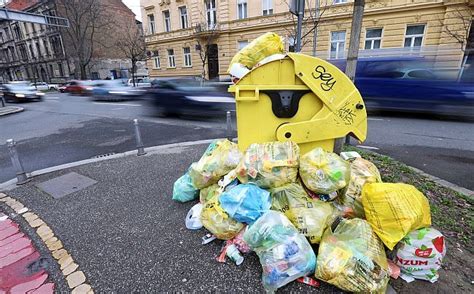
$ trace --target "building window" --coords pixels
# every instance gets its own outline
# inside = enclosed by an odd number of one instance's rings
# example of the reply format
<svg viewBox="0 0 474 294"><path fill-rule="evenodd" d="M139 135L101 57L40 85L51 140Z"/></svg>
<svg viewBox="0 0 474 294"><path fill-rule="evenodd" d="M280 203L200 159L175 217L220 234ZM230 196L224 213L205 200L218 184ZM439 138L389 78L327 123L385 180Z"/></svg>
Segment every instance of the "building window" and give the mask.
<svg viewBox="0 0 474 294"><path fill-rule="evenodd" d="M170 13L167 9L166 11L163 11L164 26L165 32L170 32L171 30L171 26Z"/></svg>
<svg viewBox="0 0 474 294"><path fill-rule="evenodd" d="M50 54L49 47L47 41L45 40L47 39L43 40L44 48L45 48L45 52L46 56L49 56Z"/></svg>
<svg viewBox="0 0 474 294"><path fill-rule="evenodd" d="M244 41L238 41L238 50L240 50L244 48L244 47L248 45L249 42L246 40Z"/></svg>
<svg viewBox="0 0 474 294"><path fill-rule="evenodd" d="M15 52L15 48L12 46L10 47L8 47L10 51L11 59L12 61L13 59L13 61L17 59L16 56Z"/></svg>
<svg viewBox="0 0 474 294"><path fill-rule="evenodd" d="M333 3L335 4L339 4L346 3L349 1L345 0L334 0Z"/></svg>
<svg viewBox="0 0 474 294"><path fill-rule="evenodd" d="M35 58L35 56L33 48L30 44L29 47L30 53L32 58Z"/></svg>
<svg viewBox="0 0 474 294"><path fill-rule="evenodd" d="M41 55L41 50L40 45L37 41L36 46L36 50L39 58L40 56L41 58L42 53Z"/></svg>
<svg viewBox="0 0 474 294"><path fill-rule="evenodd" d="M331 39L330 54L330 58L333 59L337 59L342 58L344 57L345 41L345 36L346 32L344 31L337 31L335 32L331 32Z"/></svg>
<svg viewBox="0 0 474 294"><path fill-rule="evenodd" d="M153 67L156 69L160 69L161 67L160 61L160 57L159 56L155 56L154 58L153 56Z"/></svg>
<svg viewBox="0 0 474 294"><path fill-rule="evenodd" d="M422 46L422 44L424 33L425 25L410 25L412 26L408 26L407 25L406 32L404 43L404 47L407 48L414 48L418 47L418 48Z"/></svg>
<svg viewBox="0 0 474 294"><path fill-rule="evenodd" d="M169 49L167 50L168 56L168 67L170 68L174 68L176 67L175 62L174 49Z"/></svg>
<svg viewBox="0 0 474 294"><path fill-rule="evenodd" d="M268 15L272 15L273 13L273 0L263 0L263 14L264 16Z"/></svg>
<svg viewBox="0 0 474 294"><path fill-rule="evenodd" d="M28 25L26 24L29 24L25 22L24 24L23 22L24 26L25 34L29 34Z"/></svg>
<svg viewBox="0 0 474 294"><path fill-rule="evenodd" d="M237 0L238 19L242 19L247 18L247 0Z"/></svg>
<svg viewBox="0 0 474 294"><path fill-rule="evenodd" d="M64 76L64 72L62 63L58 63L59 76L62 77Z"/></svg>
<svg viewBox="0 0 474 294"><path fill-rule="evenodd" d="M36 33L36 27L34 23L31 23L32 33Z"/></svg>
<svg viewBox="0 0 474 294"><path fill-rule="evenodd" d="M214 28L216 25L217 21L216 12L217 14L216 5L216 1L214 0L206 0L206 16L208 27L209 28Z"/></svg>
<svg viewBox="0 0 474 294"><path fill-rule="evenodd" d="M26 60L28 59L27 52L25 45L20 45L19 49L21 58L22 60Z"/></svg>
<svg viewBox="0 0 474 294"><path fill-rule="evenodd" d="M15 25L13 30L14 30L15 37L18 39L22 39L22 34L20 29L18 25Z"/></svg>
<svg viewBox="0 0 474 294"><path fill-rule="evenodd" d="M54 74L54 69L52 64L49 65L50 76L52 77L56 76Z"/></svg>
<svg viewBox="0 0 474 294"><path fill-rule="evenodd" d="M180 16L181 24L181 28L184 29L188 28L187 11L187 10L186 6L181 6L183 7L179 7Z"/></svg>
<svg viewBox="0 0 474 294"><path fill-rule="evenodd" d="M367 29L366 32L365 45L364 49L379 49L381 46L382 30L383 29L380 28L376 29Z"/></svg>
<svg viewBox="0 0 474 294"><path fill-rule="evenodd" d="M11 37L10 32L8 28L5 28L4 30L5 32L6 38L8 41Z"/></svg>
<svg viewBox="0 0 474 294"><path fill-rule="evenodd" d="M191 67L192 65L192 59L190 47L185 47L183 48L184 60L184 66L187 67Z"/></svg>
<svg viewBox="0 0 474 294"><path fill-rule="evenodd" d="M151 14L146 17L148 17L149 29L149 33L151 34L155 34L156 30L155 29L155 19L153 14Z"/></svg>

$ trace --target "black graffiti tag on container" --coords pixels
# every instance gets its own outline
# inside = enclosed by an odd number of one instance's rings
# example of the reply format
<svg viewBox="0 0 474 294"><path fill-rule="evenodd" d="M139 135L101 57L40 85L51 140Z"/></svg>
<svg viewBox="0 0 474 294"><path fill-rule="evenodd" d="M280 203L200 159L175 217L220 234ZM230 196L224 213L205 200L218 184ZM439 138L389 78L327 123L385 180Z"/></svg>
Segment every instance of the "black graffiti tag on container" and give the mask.
<svg viewBox="0 0 474 294"><path fill-rule="evenodd" d="M321 86L322 90L327 91L331 91L334 86L336 82L334 78L330 73L326 72L326 70L322 65L318 65L315 69L312 75L315 80L319 79L324 83L321 83Z"/></svg>

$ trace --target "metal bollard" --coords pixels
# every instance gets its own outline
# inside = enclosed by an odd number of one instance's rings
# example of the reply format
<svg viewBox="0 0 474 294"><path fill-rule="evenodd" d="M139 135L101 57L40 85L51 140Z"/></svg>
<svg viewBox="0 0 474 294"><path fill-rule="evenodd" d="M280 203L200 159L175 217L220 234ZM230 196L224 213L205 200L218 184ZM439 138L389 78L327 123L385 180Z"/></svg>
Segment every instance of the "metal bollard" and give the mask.
<svg viewBox="0 0 474 294"><path fill-rule="evenodd" d="M227 139L231 141L232 141L233 137L232 122L231 112L227 110L226 115L227 133Z"/></svg>
<svg viewBox="0 0 474 294"><path fill-rule="evenodd" d="M144 149L144 145L142 141L141 135L139 127L138 119L134 119L133 121L134 123L136 140L137 148L137 156L145 155L146 153Z"/></svg>
<svg viewBox="0 0 474 294"><path fill-rule="evenodd" d="M17 186L25 183L29 181L20 159L18 153L16 149L16 142L12 139L8 139L7 142L7 146L9 150L11 161L16 171L17 182Z"/></svg>

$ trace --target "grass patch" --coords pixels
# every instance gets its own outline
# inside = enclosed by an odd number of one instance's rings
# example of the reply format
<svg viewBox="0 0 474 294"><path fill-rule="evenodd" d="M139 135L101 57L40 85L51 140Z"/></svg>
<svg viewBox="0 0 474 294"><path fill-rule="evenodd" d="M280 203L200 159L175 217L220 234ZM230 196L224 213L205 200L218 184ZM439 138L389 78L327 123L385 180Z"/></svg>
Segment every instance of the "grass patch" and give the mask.
<svg viewBox="0 0 474 294"><path fill-rule="evenodd" d="M364 158L371 161L378 167L383 181L394 183L401 182L415 186L420 191L429 199L432 219L432 225L440 230L447 238L451 242L458 243L471 252L474 252L473 245L474 217L473 200L467 196L433 182L428 178L416 172L406 165L387 156L370 151L363 150L352 146L346 146L343 151L356 151Z"/></svg>

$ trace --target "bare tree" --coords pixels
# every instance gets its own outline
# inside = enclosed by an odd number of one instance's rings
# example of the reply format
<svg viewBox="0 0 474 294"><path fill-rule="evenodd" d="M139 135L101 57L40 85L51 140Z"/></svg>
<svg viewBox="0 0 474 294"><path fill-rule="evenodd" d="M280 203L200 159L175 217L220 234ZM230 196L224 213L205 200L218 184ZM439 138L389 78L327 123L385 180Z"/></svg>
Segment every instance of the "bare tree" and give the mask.
<svg viewBox="0 0 474 294"><path fill-rule="evenodd" d="M463 53L463 58L459 72L457 77L458 81L461 79L467 60L469 54L466 54L466 52L474 48L474 39L470 35L470 31L473 20L472 15L471 9L467 7L460 8L458 7L452 10L453 18L458 20L458 22L454 24L448 25L444 24L440 19L440 21L443 25L443 29L445 33L455 40L459 44L461 49Z"/></svg>
<svg viewBox="0 0 474 294"><path fill-rule="evenodd" d="M302 34L301 33L302 39L301 48L303 48L308 44L316 41L314 37L321 18L324 14L330 5L334 1L328 0L305 0L305 15L303 19ZM297 16L296 16L288 12L288 17L291 25L285 28L286 34L296 42L297 22ZM291 0L282 0L290 7ZM314 43L312 47L316 48ZM315 55L315 52L312 53Z"/></svg>
<svg viewBox="0 0 474 294"><path fill-rule="evenodd" d="M206 23L199 23L194 25L194 36L196 43L196 50L198 51L201 62L202 67L201 74L201 82L206 79L206 65L209 56L211 45L215 43L215 42L218 37L218 24L211 24Z"/></svg>
<svg viewBox="0 0 474 294"><path fill-rule="evenodd" d="M123 31L123 35L117 40L116 44L117 48L121 51L124 56L131 61L131 71L133 86L135 86L135 74L137 70L137 63L141 61L145 61L147 58L147 53L144 36L142 32L139 28L135 23L128 23Z"/></svg>
<svg viewBox="0 0 474 294"><path fill-rule="evenodd" d="M70 26L63 29L66 41L65 44L67 47L69 55L74 61L76 65L76 72L79 71L80 79L87 79L87 67L93 56L96 45L100 42L97 38L98 31L104 31L109 24L108 20L107 9L101 0L57 0L58 11L60 15L69 19Z"/></svg>

